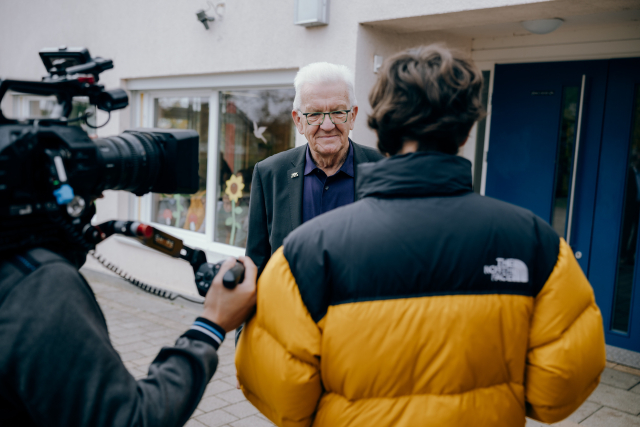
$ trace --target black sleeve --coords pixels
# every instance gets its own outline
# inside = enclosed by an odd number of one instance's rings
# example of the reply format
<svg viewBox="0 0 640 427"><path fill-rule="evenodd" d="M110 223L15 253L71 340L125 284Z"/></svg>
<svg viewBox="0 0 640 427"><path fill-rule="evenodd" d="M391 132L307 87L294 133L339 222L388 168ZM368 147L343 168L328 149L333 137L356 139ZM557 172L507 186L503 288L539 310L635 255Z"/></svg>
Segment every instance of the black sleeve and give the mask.
<svg viewBox="0 0 640 427"><path fill-rule="evenodd" d="M110 341L103 315L88 284L72 266L61 261L41 266L15 286L0 304L0 335L2 342L0 349L1 381L4 391L17 406L22 406L37 425L58 426L181 426L187 421L196 407L217 365L217 353L212 345L185 337L178 338L174 347L162 349L150 367L148 377L137 382L128 372Z"/></svg>
<svg viewBox="0 0 640 427"><path fill-rule="evenodd" d="M258 268L258 276L263 271L271 255L271 247L269 237L267 214L265 200L264 191L259 170L259 162L254 169L250 196L249 219L249 225L246 249L246 255L255 263Z"/></svg>

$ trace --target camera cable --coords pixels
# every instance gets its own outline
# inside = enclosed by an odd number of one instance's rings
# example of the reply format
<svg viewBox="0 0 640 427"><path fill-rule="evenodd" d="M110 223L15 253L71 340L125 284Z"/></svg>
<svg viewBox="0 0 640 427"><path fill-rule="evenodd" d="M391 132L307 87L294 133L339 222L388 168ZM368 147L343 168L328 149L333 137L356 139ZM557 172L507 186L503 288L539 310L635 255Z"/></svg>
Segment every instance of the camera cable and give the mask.
<svg viewBox="0 0 640 427"><path fill-rule="evenodd" d="M126 281L144 291L163 298L173 301L179 298L181 298L194 303L203 304L203 302L178 293L172 293L168 291L157 288L136 279L132 276L108 261L101 255L96 253L95 250L90 250L89 254L106 268L113 272Z"/></svg>
<svg viewBox="0 0 640 427"><path fill-rule="evenodd" d="M174 293L164 290L155 287L136 279L132 276L108 261L101 255L96 253L94 247L86 241L81 232L68 222L61 217L56 215L49 215L50 219L65 232L70 240L77 244L85 250L95 259L106 268L113 272L131 284L146 292L172 301L181 298L194 303L203 304L203 302L178 293Z"/></svg>
<svg viewBox="0 0 640 427"><path fill-rule="evenodd" d="M105 126L109 123L111 117L111 113L109 110L107 119L103 124L96 126L89 124L88 119L90 117L94 115L91 111L82 116L86 125L90 128L94 129L98 129ZM80 118L81 117L77 118L80 119Z"/></svg>

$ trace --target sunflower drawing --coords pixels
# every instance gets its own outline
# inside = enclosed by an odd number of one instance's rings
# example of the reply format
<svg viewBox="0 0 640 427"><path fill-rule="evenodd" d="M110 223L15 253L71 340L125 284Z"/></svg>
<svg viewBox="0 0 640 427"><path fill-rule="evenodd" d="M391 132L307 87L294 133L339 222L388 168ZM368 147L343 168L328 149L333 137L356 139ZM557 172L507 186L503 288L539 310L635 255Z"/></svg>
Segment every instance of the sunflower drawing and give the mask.
<svg viewBox="0 0 640 427"><path fill-rule="evenodd" d="M242 196L242 190L244 189L245 185L243 181L243 177L240 175L236 175L232 174L230 178L226 182L226 187L225 192L229 197L231 201L237 204L239 200Z"/></svg>
<svg viewBox="0 0 640 427"><path fill-rule="evenodd" d="M227 219L225 223L227 226L231 226L230 244L235 246L235 240L236 230L240 228L241 224L236 219L236 214L242 214L242 208L236 205L242 196L242 191L245 186L242 176L232 174L230 178L226 182L226 187L225 192L232 204L231 217Z"/></svg>

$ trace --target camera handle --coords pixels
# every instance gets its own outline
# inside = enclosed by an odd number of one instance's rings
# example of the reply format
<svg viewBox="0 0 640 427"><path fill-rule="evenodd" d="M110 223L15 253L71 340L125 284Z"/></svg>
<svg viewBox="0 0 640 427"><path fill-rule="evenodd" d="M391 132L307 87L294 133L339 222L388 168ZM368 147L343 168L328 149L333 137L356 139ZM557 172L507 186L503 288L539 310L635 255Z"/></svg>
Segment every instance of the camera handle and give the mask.
<svg viewBox="0 0 640 427"><path fill-rule="evenodd" d="M63 105L63 117L68 117L71 112L72 107L71 102L72 98L78 96L85 96L89 98L89 103L98 107L98 109L108 112L124 108L128 105L128 96L124 90L120 89L105 90L102 85L94 84L93 77L75 77L77 78L55 80L35 81L5 80L0 81L0 103L9 89L19 92L37 95L46 96L55 95ZM5 117L0 108L0 124L14 124L19 122Z"/></svg>
<svg viewBox="0 0 640 427"><path fill-rule="evenodd" d="M190 263L194 271L197 289L199 294L204 297L209 289L214 278L220 269L221 263L212 264L207 262L204 251L186 246L180 239L146 224L135 221L108 221L102 224L94 226L87 225L83 233L85 239L93 244L97 244L113 234L119 234L135 238L146 246L175 258L180 258ZM233 268L227 271L223 277L223 285L229 289L234 289L244 278L244 267L241 262L237 262Z"/></svg>

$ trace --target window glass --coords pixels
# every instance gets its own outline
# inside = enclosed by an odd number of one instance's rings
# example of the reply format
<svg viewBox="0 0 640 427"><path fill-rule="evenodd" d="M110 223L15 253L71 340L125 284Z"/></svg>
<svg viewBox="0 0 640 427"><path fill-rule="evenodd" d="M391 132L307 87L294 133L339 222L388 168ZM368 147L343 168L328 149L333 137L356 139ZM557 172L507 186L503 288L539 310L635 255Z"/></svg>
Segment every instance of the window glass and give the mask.
<svg viewBox="0 0 640 427"><path fill-rule="evenodd" d="M614 300L613 305L612 325L611 329L623 333L629 333L629 324L633 294L634 274L636 267L638 240L638 230L640 214L640 85L636 85L635 90L632 127L628 161L626 187L622 223L622 231L620 243Z"/></svg>
<svg viewBox="0 0 640 427"><path fill-rule="evenodd" d="M209 98L199 97L173 97L171 98L158 98L154 100L154 127L166 129L189 129L196 130L200 135L199 158L199 191L194 194L152 194L152 218L154 222L200 233L205 233L207 157L209 122Z"/></svg>
<svg viewBox="0 0 640 427"><path fill-rule="evenodd" d="M568 201L570 197L570 192L571 180L573 173L573 162L578 106L580 94L580 88L576 86L567 86L563 88L562 105L558 147L558 155L556 163L555 188L554 201L552 217L552 226L559 235L566 238L567 232L566 228L567 220Z"/></svg>
<svg viewBox="0 0 640 427"><path fill-rule="evenodd" d="M295 144L295 129L291 116L292 105L295 94L294 89L277 89L273 90L252 90L220 92L220 107L218 186L216 208L214 241L245 248L248 228L249 199L253 169L256 163L274 154L293 148Z"/></svg>

